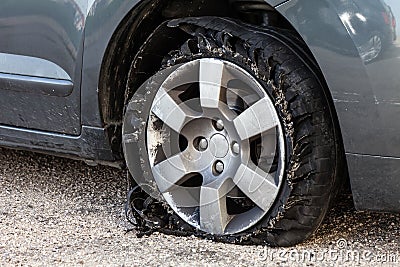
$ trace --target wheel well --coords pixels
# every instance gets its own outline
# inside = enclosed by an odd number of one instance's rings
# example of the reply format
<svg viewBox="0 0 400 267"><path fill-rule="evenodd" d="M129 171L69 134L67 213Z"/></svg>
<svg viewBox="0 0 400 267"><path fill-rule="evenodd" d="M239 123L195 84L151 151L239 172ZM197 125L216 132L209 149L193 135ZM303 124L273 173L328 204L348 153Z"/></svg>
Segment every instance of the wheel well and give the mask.
<svg viewBox="0 0 400 267"><path fill-rule="evenodd" d="M261 26L271 26L294 30L288 21L263 0L221 0L217 1L209 0L193 0L189 1L185 0L144 0L125 17L113 36L103 60L99 83L99 94L102 119L108 131L109 136L113 151L117 157L122 158L123 156L121 145L121 127L127 91L126 91L131 63L143 44L159 25L168 20L185 17L206 16L216 16L233 18L251 24ZM143 73L142 77L138 77L139 81L143 81L152 75L148 73ZM180 37L175 35L172 41L178 44ZM157 49L163 50L164 42L161 41ZM171 39L166 33L164 39Z"/></svg>

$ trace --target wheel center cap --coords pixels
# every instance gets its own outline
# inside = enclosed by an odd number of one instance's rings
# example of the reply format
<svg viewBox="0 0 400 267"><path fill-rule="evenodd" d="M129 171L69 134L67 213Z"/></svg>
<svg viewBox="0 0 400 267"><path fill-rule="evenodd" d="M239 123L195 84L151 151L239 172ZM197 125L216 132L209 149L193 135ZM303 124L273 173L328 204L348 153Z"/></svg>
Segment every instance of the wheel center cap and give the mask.
<svg viewBox="0 0 400 267"><path fill-rule="evenodd" d="M224 158L227 154L229 149L229 145L228 141L224 135L220 134L216 134L210 138L210 150L212 154L213 155L217 158Z"/></svg>

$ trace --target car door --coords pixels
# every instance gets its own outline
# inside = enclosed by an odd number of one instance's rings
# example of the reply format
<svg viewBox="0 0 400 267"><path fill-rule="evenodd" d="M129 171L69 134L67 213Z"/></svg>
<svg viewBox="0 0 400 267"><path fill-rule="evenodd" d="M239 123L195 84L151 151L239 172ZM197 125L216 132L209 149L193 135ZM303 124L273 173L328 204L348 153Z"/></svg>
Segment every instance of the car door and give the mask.
<svg viewBox="0 0 400 267"><path fill-rule="evenodd" d="M0 125L14 127L76 135L80 133L81 124L80 119L80 87L81 65L83 49L83 31L88 0L1 0L0 5Z"/></svg>

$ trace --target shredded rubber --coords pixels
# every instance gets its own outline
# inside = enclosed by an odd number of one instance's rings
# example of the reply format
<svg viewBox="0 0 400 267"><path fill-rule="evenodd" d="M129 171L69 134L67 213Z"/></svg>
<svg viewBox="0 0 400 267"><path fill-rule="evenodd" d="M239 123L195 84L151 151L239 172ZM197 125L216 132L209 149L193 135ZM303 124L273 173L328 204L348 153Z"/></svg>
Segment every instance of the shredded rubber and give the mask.
<svg viewBox="0 0 400 267"><path fill-rule="evenodd" d="M318 72L313 61L299 49L298 38L293 35L272 28L264 30L251 26L244 26L231 20L220 18L205 17L201 18L189 18L170 21L167 26L183 31L191 36L180 48L169 53L162 62L162 69L202 57L224 58L246 67L260 80L264 83L275 102L285 133L288 153L285 183L276 202L264 219L252 228L238 234L219 236L207 234L194 228L179 218L165 202L151 198L138 186L134 184L134 179L128 175L131 184L126 205L126 217L136 228L137 236L149 235L155 232L185 236L192 235L221 242L252 245L290 246L303 241L315 231L321 222L328 208L332 196L331 192L337 187L336 170L336 138L334 132L334 126L322 87L315 73ZM132 101L137 101L134 95Z"/></svg>

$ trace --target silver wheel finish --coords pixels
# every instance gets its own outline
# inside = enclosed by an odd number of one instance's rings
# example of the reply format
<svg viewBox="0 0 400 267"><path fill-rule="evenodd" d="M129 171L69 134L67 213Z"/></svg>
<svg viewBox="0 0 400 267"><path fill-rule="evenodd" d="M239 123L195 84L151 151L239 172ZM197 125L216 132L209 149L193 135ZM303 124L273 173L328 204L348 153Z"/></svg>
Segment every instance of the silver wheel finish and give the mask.
<svg viewBox="0 0 400 267"><path fill-rule="evenodd" d="M285 159L285 151L283 131L274 104L259 82L246 70L230 62L218 59L206 58L185 63L168 76L159 89L152 104L146 131L149 160L154 179L165 200L176 213L189 224L203 231L213 234L231 234L243 231L254 225L266 215L277 197L283 178ZM160 136L168 137L160 141Z"/></svg>

